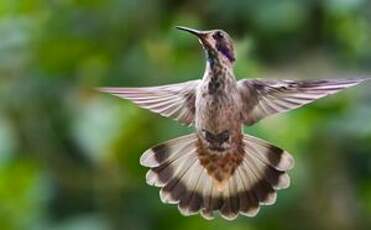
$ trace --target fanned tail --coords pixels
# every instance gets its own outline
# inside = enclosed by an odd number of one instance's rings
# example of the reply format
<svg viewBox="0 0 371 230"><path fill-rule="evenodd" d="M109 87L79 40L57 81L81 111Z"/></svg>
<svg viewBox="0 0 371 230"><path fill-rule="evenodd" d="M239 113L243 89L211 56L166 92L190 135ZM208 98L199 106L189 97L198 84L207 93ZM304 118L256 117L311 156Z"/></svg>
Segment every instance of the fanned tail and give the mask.
<svg viewBox="0 0 371 230"><path fill-rule="evenodd" d="M276 199L276 190L287 188L290 184L290 180L287 171L293 168L294 161L290 154L283 150L255 137L244 135L242 143L244 151L242 163L237 167L232 176L228 178L223 189L217 188L215 181L207 172L198 159L197 148L197 144L198 138L196 134L193 134L177 138L156 146L146 151L141 157L140 162L142 165L150 168L146 176L147 183L152 186L161 187L160 196L163 203L177 204L179 210L182 214L187 216L199 213L206 219L213 219L215 211L219 211L222 217L228 220L233 220L240 214L251 217L257 214L261 205L270 205L274 203Z"/></svg>

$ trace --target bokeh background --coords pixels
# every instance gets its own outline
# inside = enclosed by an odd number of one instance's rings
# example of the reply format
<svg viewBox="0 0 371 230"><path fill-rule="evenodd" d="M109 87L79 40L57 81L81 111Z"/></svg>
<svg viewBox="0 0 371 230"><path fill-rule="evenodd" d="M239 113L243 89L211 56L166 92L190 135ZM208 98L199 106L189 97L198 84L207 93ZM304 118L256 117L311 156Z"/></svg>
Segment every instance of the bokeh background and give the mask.
<svg viewBox="0 0 371 230"><path fill-rule="evenodd" d="M287 0L276 1L230 0L202 1L115 0L0 0L0 230L23 229L91 230L114 229L227 229L236 230L281 229L371 229L371 82L348 90L292 112L268 118L245 131L270 141L292 153L296 160L296 167L291 171L292 185L288 190L281 191L274 206L264 207L256 218L239 217L236 221L228 222L218 218L212 222L203 220L200 216L182 217L175 206L161 204L157 189L145 184L145 170L138 162L141 153L154 144L191 132L191 129L141 109L126 101L94 91L96 86L147 86L185 81L198 78L203 74L204 56L195 38L175 30L174 25L184 25L202 29L221 28L229 32L235 40L238 54L235 72L238 77L309 79L336 77L371 76L371 2L366 0L325 0L321 1Z"/></svg>

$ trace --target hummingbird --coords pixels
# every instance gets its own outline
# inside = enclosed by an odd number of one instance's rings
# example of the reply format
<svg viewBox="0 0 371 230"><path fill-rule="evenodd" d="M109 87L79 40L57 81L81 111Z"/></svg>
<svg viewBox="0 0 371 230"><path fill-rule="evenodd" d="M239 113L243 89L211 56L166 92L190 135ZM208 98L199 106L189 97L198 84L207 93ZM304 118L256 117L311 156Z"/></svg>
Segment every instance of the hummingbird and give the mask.
<svg viewBox="0 0 371 230"><path fill-rule="evenodd" d="M140 164L149 168L145 178L148 185L160 187L160 198L163 203L176 204L181 214L187 216L199 213L204 219L213 219L216 212L225 219L234 220L239 214L250 217L256 216L261 206L275 204L278 190L289 188L290 182L288 171L294 167L294 159L287 151L263 140L244 133L243 127L252 125L268 116L292 110L360 83L367 79L288 80L236 79L233 70L236 57L232 40L228 33L219 29L203 31L181 26L175 28L193 34L200 43L205 53L206 61L205 70L202 78L181 83L150 87L127 88L115 87L104 87L99 90L131 101L141 107L195 128L194 133L164 142L145 151L140 158Z"/></svg>

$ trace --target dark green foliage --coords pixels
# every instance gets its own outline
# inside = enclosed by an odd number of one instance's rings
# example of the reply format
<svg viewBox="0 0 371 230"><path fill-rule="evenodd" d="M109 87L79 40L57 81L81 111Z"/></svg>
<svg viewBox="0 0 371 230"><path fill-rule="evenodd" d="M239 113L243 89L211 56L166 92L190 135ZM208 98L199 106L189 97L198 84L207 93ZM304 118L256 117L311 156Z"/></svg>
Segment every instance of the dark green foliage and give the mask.
<svg viewBox="0 0 371 230"><path fill-rule="evenodd" d="M157 190L145 184L145 169L139 165L139 156L154 144L191 132L191 129L138 108L129 102L95 92L93 88L99 86L146 86L178 82L199 78L203 74L204 62L203 54L195 39L174 29L175 24L204 29L221 28L231 34L236 44L236 74L240 77L264 77L310 79L339 75L349 77L351 73L366 73L371 71L371 22L369 1L307 1L301 0L265 1L220 0L214 1L106 0L1 0L0 8L0 229L224 229L371 229L371 104L370 83L322 100L300 110L266 119L247 130L291 152L296 160L296 168L291 172L292 184L290 189L280 192L277 204L263 209L255 219L241 217L232 223L218 219L210 223L197 216L185 218L180 215L175 206L162 205Z"/></svg>

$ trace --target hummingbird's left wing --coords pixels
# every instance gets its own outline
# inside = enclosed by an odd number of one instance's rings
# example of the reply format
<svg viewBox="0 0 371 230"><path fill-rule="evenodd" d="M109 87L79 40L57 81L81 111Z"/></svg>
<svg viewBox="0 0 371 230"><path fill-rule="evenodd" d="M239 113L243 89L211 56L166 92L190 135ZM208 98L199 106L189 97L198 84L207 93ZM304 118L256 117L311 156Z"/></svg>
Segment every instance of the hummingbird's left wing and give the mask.
<svg viewBox="0 0 371 230"><path fill-rule="evenodd" d="M340 79L318 80L249 80L247 79L238 81L238 89L243 101L242 119L246 125L251 125L267 116L277 113L283 112L300 107L322 97L339 92L344 89L358 84L367 79Z"/></svg>
<svg viewBox="0 0 371 230"><path fill-rule="evenodd" d="M130 100L141 107L148 109L153 112L161 114L163 116L173 118L182 123L189 125L194 121L195 105L195 91L200 82L200 80L187 81L189 82L152 87L131 88L111 87L98 88L99 91L112 94L121 98Z"/></svg>

